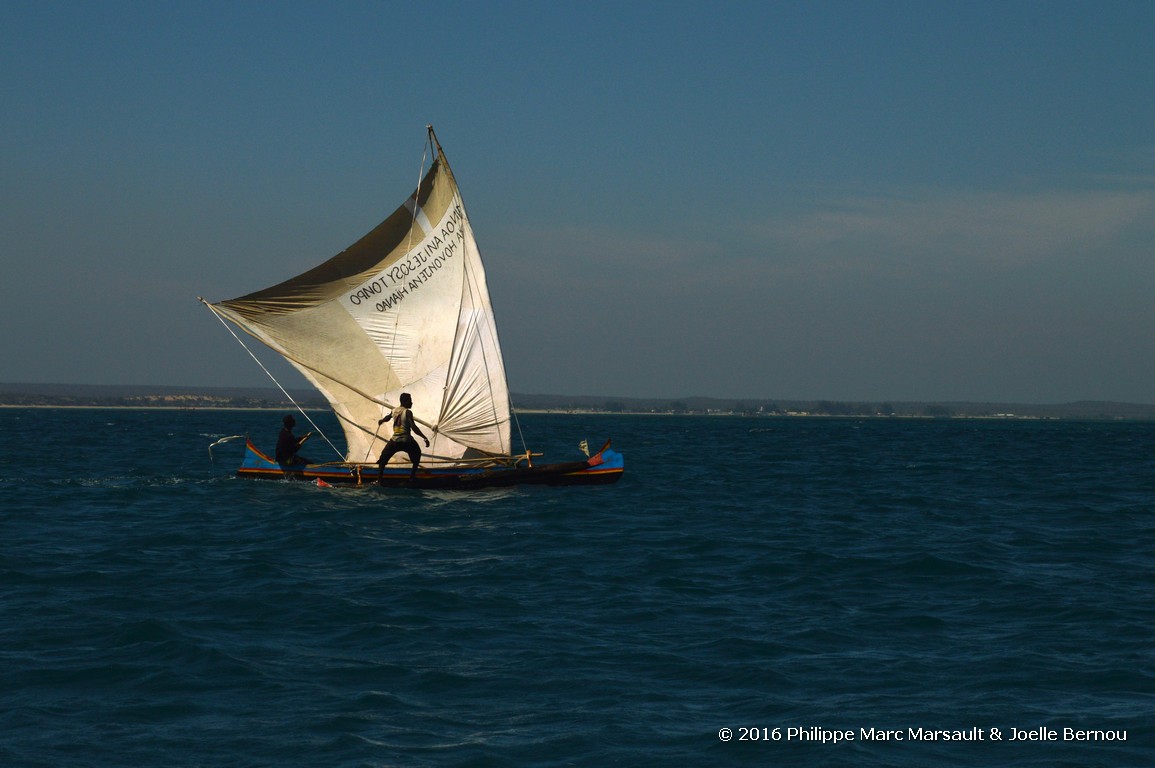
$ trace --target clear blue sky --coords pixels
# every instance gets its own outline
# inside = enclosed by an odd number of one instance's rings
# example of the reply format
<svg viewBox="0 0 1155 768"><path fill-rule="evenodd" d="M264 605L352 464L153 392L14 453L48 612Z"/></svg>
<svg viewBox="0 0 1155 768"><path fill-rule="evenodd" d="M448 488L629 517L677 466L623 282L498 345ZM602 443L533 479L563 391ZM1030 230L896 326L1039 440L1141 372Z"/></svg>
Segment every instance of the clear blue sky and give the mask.
<svg viewBox="0 0 1155 768"><path fill-rule="evenodd" d="M0 3L0 262L0 381L263 386L268 380L195 297L232 298L292 276L343 249L394 209L417 183L427 122L434 125L458 177L487 268L512 389L516 392L629 396L866 400L1155 401L1155 2L754 2L746 3L18 2Z"/></svg>

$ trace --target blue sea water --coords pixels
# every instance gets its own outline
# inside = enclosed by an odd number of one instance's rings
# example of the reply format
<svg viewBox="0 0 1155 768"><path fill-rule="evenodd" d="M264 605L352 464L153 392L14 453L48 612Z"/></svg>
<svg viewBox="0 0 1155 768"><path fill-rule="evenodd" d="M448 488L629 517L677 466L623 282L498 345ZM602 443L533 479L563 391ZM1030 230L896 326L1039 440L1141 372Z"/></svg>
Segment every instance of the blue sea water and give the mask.
<svg viewBox="0 0 1155 768"><path fill-rule="evenodd" d="M256 411L0 409L0 766L585 766L856 765L1143 766L1155 759L1155 423L522 415L520 424L531 446L557 461L577 458L577 441L612 436L628 465L620 484L588 488L534 487L463 492L322 488L304 483L235 480L242 444L208 445L221 436L247 432L271 448L280 414Z"/></svg>

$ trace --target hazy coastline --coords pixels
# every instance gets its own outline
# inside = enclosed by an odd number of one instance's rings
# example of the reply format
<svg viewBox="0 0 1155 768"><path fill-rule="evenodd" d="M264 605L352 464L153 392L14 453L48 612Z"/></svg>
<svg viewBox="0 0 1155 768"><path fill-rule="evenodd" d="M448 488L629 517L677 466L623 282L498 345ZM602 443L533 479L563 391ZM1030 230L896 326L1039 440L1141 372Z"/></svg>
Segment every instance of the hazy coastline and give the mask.
<svg viewBox="0 0 1155 768"><path fill-rule="evenodd" d="M516 413L582 414L689 415L776 417L936 418L1146 420L1155 420L1155 405L1098 401L1043 404L992 402L833 401L762 398L641 398L513 393L512 399ZM185 387L137 385L92 385L0 383L0 407L103 408L132 408L166 410L260 410L277 411L287 409L328 410L327 402L314 390L290 390L289 397L275 388Z"/></svg>

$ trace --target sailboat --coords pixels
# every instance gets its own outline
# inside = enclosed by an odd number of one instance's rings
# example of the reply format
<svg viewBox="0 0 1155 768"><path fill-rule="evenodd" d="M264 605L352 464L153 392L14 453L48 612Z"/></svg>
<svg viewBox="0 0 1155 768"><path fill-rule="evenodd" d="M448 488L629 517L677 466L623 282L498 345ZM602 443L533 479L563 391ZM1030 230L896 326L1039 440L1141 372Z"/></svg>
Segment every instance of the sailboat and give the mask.
<svg viewBox="0 0 1155 768"><path fill-rule="evenodd" d="M433 159L414 193L386 219L345 250L308 271L270 287L233 299L213 303L199 299L248 350L236 328L255 338L289 362L326 398L344 433L345 451L336 448L303 409L299 409L336 455L332 462L280 463L245 436L245 454L237 474L247 478L294 478L332 484L465 488L533 483L566 485L614 483L624 472L624 460L607 439L600 450L573 461L546 463L539 452L512 450L511 423L516 423L483 265L459 188L431 125L425 155ZM376 462L392 433L391 423L382 434L381 420L399 404L403 393L411 396L415 423L430 441L412 478L409 457L403 451L382 468Z"/></svg>

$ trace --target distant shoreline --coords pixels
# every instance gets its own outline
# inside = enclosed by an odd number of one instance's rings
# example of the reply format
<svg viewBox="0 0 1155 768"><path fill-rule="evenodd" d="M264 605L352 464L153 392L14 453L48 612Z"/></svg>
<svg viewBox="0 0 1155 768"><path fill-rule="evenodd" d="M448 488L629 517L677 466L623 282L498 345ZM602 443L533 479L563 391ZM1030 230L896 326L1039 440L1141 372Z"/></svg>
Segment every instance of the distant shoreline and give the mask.
<svg viewBox="0 0 1155 768"><path fill-rule="evenodd" d="M131 410L154 411L200 411L204 410L223 411L268 411L277 412L286 410L286 407L261 406L184 406L162 405L114 404L38 404L0 403L0 409L55 409L94 410ZM310 411L329 410L320 406L311 406L303 410ZM287 410L297 410L291 406L287 406Z"/></svg>
<svg viewBox="0 0 1155 768"><path fill-rule="evenodd" d="M769 417L945 418L1053 420L1058 419L1100 420L1155 420L1155 405L1101 401L1080 401L1057 404L1036 404L989 402L838 401L759 398L652 398L526 394L512 393L513 410L518 414L679 415ZM295 390L286 394L274 388L185 387L136 385L84 385L0 383L0 408L128 408L146 410L250 410L255 411L328 410L328 404L315 390Z"/></svg>
<svg viewBox="0 0 1155 768"><path fill-rule="evenodd" d="M791 413L751 414L728 411L617 411L590 409L515 409L515 415L609 416L650 417L737 418L757 420L821 419L828 420L906 420L923 421L946 420L1011 421L1155 421L1155 417L1093 416L1068 415L1060 416L1021 415L1010 413L990 414L947 414L943 415L909 414L840 414L797 412ZM291 404L281 406L249 406L227 405L185 406L126 404L22 404L0 403L0 409L15 410L101 410L175 412L208 411L215 412L253 412L280 413L299 410ZM326 412L330 410L327 406L311 406L302 409L307 412Z"/></svg>

